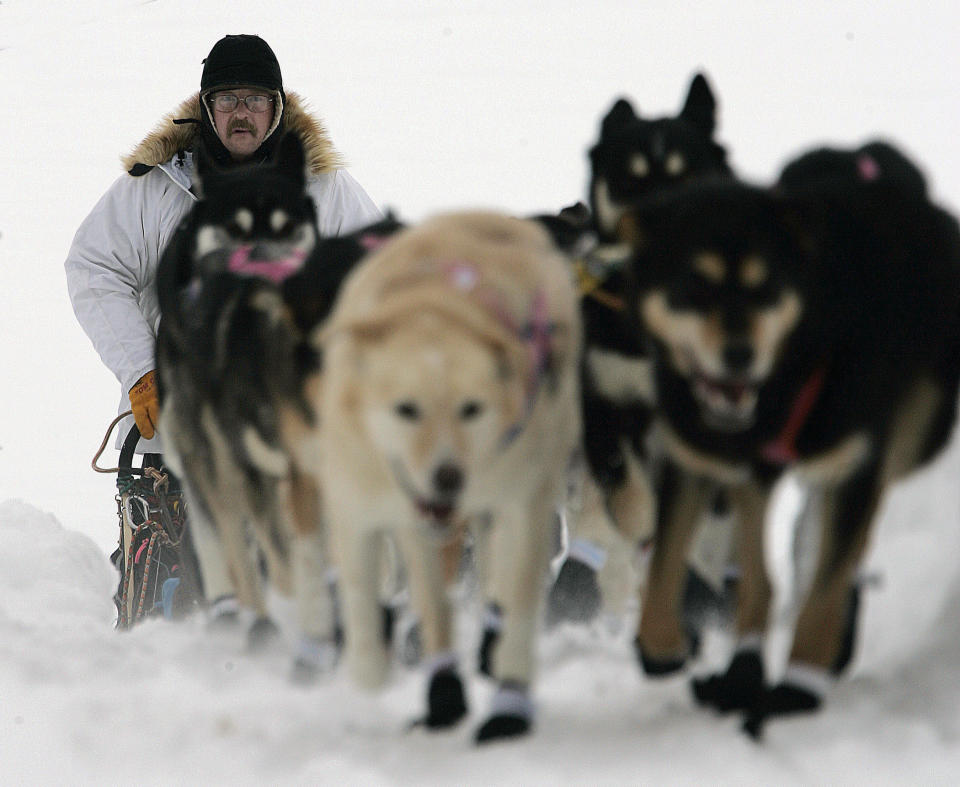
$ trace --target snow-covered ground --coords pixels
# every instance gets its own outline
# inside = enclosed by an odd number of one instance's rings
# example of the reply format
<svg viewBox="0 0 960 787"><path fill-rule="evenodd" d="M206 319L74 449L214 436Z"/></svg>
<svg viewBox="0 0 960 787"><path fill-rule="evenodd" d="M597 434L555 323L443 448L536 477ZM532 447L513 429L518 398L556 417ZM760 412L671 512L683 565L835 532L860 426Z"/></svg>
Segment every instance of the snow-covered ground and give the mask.
<svg viewBox="0 0 960 787"><path fill-rule="evenodd" d="M743 738L734 719L716 719L692 707L684 679L655 683L641 678L629 644L629 628L561 629L543 637L537 732L525 741L475 750L469 740L491 689L477 678L469 685L472 719L453 733L434 736L403 729L422 702L422 675L402 668L382 695L363 695L339 675L312 690L289 685L283 656L247 656L236 641L206 637L198 621L148 623L125 635L112 631L114 576L106 558L117 540L113 477L93 474L88 464L114 411L117 385L73 320L61 265L76 226L120 171L118 158L198 85L202 57L225 32L258 32L280 56L286 86L310 98L357 177L377 202L413 221L439 209L484 206L524 213L555 209L585 195L586 150L614 97L627 94L648 114L675 112L694 70L705 68L720 99L720 134L742 174L768 180L787 157L815 143L854 144L880 134L902 145L925 168L938 201L960 208L960 50L955 41L960 14L949 0L884 5L865 2L618 2L537 4L503 0L318 2L202 4L180 0L4 0L0 5L0 74L9 109L0 116L3 166L0 170L0 358L5 394L0 412L0 784L149 784L850 783L954 784L960 763L960 445L955 441L938 462L900 487L886 503L869 562L883 583L869 593L856 667L817 717L771 724L760 747ZM465 664L471 664L476 627L465 621L461 632ZM722 657L719 639L707 656Z"/></svg>

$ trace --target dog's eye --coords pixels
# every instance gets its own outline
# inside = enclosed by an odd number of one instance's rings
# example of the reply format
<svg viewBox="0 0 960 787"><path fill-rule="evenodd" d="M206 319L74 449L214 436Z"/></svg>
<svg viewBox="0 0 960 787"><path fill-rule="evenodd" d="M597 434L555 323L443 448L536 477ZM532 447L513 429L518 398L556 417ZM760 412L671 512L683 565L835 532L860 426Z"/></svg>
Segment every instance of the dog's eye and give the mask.
<svg viewBox="0 0 960 787"><path fill-rule="evenodd" d="M411 401L403 401L396 404L394 409L397 416L405 420L414 421L419 419L421 414L420 409L417 404Z"/></svg>
<svg viewBox="0 0 960 787"><path fill-rule="evenodd" d="M683 155L676 151L672 151L667 157L665 161L665 169L668 174L675 177L684 173L687 168L687 164Z"/></svg>
<svg viewBox="0 0 960 787"><path fill-rule="evenodd" d="M234 214L232 218L227 224L227 228L231 235L236 236L248 235L253 228L254 222L254 217L252 212L248 209L244 208L240 208Z"/></svg>
<svg viewBox="0 0 960 787"><path fill-rule="evenodd" d="M289 215L286 211L279 209L275 209L270 216L270 225L273 232L279 236L285 236L290 234L293 230L294 224Z"/></svg>
<svg viewBox="0 0 960 787"><path fill-rule="evenodd" d="M643 154L637 153L630 157L630 159L628 163L631 174L638 178L644 178L650 173L650 166L648 160Z"/></svg>
<svg viewBox="0 0 960 787"><path fill-rule="evenodd" d="M460 416L462 420L471 420L479 416L483 411L484 407L479 401L471 400L463 404L460 409Z"/></svg>

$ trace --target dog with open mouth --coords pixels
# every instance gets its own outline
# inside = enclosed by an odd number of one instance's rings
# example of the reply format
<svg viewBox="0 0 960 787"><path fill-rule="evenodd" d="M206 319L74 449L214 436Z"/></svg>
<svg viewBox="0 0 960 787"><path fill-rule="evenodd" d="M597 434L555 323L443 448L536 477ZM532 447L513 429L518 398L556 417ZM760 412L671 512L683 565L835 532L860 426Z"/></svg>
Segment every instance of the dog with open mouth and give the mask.
<svg viewBox="0 0 960 787"><path fill-rule="evenodd" d="M697 513L716 484L726 490L739 520L735 651L725 671L693 683L697 700L720 711L745 711L744 729L756 737L768 717L818 709L833 679L850 660L851 593L880 500L890 484L934 457L949 438L955 417L960 369L960 231L954 218L930 202L914 178L894 177L856 177L855 151L840 168L833 153L806 160L774 189L736 183L695 185L627 216L621 230L634 249L631 268L634 290L628 301L653 349L656 402L652 432L666 459L658 478L656 535L636 643L645 672L654 676L679 671L690 652L679 614L684 561ZM764 566L763 521L773 483L786 471L794 471L821 496L819 562L811 585L800 607L786 673L775 686L767 683L762 654L772 588Z"/></svg>
<svg viewBox="0 0 960 787"><path fill-rule="evenodd" d="M451 727L467 713L454 645L452 615L441 558L443 545L458 538L463 522L478 523L475 534L490 601L503 611L503 628L491 653L493 674L499 682L489 717L476 733L478 742L524 734L533 722L529 691L534 669L534 643L553 543L553 516L565 490L567 465L580 437L578 360L580 327L576 296L567 262L539 224L492 213L458 213L440 216L401 232L373 254L347 279L328 324L315 337L325 361L319 412L323 445L320 479L339 567L347 663L356 682L374 688L386 681L389 659L381 637L377 599L377 554L386 536L394 538L404 562L413 605L419 617L429 678L427 727Z"/></svg>

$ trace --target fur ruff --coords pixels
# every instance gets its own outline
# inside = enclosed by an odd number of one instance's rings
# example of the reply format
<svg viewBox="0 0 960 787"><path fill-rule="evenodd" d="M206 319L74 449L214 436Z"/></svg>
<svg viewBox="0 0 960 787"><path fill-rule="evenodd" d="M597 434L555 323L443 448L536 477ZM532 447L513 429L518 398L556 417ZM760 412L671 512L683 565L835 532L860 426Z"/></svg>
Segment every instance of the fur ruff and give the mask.
<svg viewBox="0 0 960 787"><path fill-rule="evenodd" d="M200 93L197 92L164 117L156 127L128 154L121 158L125 171L130 172L136 164L152 167L168 161L180 151L191 149L200 132L196 123L175 124L173 120L184 118L201 119ZM285 117L285 130L297 133L303 143L310 174L314 175L333 171L343 166L343 159L336 151L326 129L321 120L309 112L303 99L292 91L286 94Z"/></svg>

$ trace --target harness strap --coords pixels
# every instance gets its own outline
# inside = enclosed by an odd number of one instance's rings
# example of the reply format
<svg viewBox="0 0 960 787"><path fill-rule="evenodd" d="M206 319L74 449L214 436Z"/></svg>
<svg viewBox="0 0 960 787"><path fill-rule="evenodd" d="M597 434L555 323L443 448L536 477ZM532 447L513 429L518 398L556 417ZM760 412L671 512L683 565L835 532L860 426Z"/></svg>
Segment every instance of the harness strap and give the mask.
<svg viewBox="0 0 960 787"><path fill-rule="evenodd" d="M573 260L574 271L579 292L582 297L591 297L613 311L623 311L626 307L622 298L604 289L603 285L610 275L618 271L629 261L631 254L630 248L620 245L597 246Z"/></svg>
<svg viewBox="0 0 960 787"><path fill-rule="evenodd" d="M256 277L265 279L276 285L280 284L301 269L307 256L305 251L301 249L292 249L288 256L280 259L268 259L262 260L253 258L254 244L244 244L236 249L229 259L227 265L227 271L240 275Z"/></svg>
<svg viewBox="0 0 960 787"><path fill-rule="evenodd" d="M535 294L531 309L531 318L517 333L522 342L527 345L530 357L530 373L527 380L523 411L519 420L508 428L501 439L501 450L506 448L523 430L531 415L551 362L552 346L552 336L556 327L549 319L549 311L545 293L539 289Z"/></svg>
<svg viewBox="0 0 960 787"><path fill-rule="evenodd" d="M806 421L822 389L825 379L826 371L825 367L818 367L801 388L791 407L790 413L783 429L777 437L761 447L760 453L763 458L775 464L788 464L794 462L799 458L795 444L795 440Z"/></svg>

